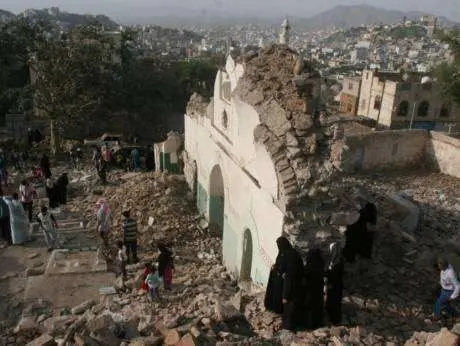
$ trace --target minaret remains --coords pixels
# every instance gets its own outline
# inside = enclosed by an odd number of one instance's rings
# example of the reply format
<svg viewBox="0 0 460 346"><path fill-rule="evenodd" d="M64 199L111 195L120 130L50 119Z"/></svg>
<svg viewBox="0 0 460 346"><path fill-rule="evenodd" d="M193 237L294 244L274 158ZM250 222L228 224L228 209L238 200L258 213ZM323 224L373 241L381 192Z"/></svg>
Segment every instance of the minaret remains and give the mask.
<svg viewBox="0 0 460 346"><path fill-rule="evenodd" d="M289 22L287 18L285 18L281 26L281 29L279 37L279 43L285 45L289 45L290 33L291 28Z"/></svg>

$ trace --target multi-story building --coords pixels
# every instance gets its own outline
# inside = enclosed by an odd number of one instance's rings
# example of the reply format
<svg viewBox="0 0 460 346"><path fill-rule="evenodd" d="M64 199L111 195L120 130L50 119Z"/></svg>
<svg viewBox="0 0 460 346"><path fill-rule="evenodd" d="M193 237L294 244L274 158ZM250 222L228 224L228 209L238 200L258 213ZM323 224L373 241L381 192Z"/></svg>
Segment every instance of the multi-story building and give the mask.
<svg viewBox="0 0 460 346"><path fill-rule="evenodd" d="M340 97L340 103L339 112L343 114L352 115L357 115L358 106L359 102L360 89L361 79L358 77L349 77L343 79L342 85L343 85Z"/></svg>
<svg viewBox="0 0 460 346"><path fill-rule="evenodd" d="M408 127L433 129L443 124L451 124L460 122L459 111L448 104L444 102L439 89L436 84L431 78L416 73L410 75L392 72L379 72L371 70L363 70L359 98L358 114L376 120L380 126L390 128L410 128Z"/></svg>

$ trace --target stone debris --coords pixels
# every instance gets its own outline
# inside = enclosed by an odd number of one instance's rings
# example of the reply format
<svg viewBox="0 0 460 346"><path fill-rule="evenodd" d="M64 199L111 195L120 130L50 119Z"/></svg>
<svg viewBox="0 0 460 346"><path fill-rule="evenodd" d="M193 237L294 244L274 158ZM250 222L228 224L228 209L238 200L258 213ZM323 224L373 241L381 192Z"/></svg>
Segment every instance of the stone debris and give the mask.
<svg viewBox="0 0 460 346"><path fill-rule="evenodd" d="M419 206L421 213L420 226L412 235L416 242L408 241L389 210L382 210L375 228L375 249L372 261L360 261L346 266L345 293L343 308L344 326L322 328L315 331L305 331L293 334L281 330L281 317L266 311L263 306L264 290L243 291L220 263L221 240L209 231L206 222L196 214L183 177L169 174L145 173L134 174L114 173L109 177L115 183L102 189L103 196L108 199L114 215L112 241L120 239L122 209L130 209L139 223L140 235L140 254L144 261L155 261L157 254L156 243L162 239L172 244L175 254L175 268L172 291L161 290L162 301L152 302L146 293L139 290L142 278L143 263L127 266L129 277L125 283L119 280L111 287L101 287L100 301L87 301L54 315L39 304L18 325L15 332L2 336L6 345L27 344L43 334L43 338L70 345L212 345L216 344L325 345L401 345L407 340L409 346L418 344L447 345L455 338L458 327L449 332L428 321L434 299L429 289L437 284L438 274L432 266L434 255L446 249L446 244L455 244L460 220L454 206L459 203L457 193L458 181L441 175L419 172L415 175L391 174L386 175L345 177L330 186L331 198L340 199L344 194L352 196L355 186L365 187L366 197L379 204L386 196L402 191ZM89 225L88 232L94 232L95 243L99 241L94 228L94 204L97 196L76 196L67 207L72 213L84 213ZM456 247L452 245L448 250L455 258ZM353 203L359 203L360 199L353 197ZM326 225L333 230L335 225ZM438 208L441 199L443 207Z"/></svg>

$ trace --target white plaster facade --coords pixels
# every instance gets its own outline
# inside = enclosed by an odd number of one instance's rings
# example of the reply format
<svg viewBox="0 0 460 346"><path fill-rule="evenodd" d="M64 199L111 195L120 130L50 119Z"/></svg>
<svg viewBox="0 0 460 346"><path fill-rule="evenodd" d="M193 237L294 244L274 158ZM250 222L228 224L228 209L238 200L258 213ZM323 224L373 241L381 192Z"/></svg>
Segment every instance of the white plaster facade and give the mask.
<svg viewBox="0 0 460 346"><path fill-rule="evenodd" d="M190 184L196 186L198 208L212 223L216 212L216 195L223 195L223 261L228 270L242 280L252 279L254 283L265 285L268 279L269 270L277 255L276 240L283 232L284 214L274 203L278 197L278 180L274 164L265 147L261 144L256 144L254 138L254 130L260 123L259 115L254 108L237 97L231 95L244 71L243 66L237 63L229 56L225 68L217 73L214 89L214 98L204 114L193 114L188 110L185 116L185 175L196 167L196 172L188 174L187 178Z"/></svg>

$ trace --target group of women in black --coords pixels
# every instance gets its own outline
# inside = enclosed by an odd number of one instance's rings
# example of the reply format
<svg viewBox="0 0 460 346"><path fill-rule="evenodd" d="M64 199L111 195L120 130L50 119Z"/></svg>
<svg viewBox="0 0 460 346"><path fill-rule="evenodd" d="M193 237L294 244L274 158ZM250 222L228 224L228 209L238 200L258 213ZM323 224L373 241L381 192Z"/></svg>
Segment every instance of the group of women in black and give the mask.
<svg viewBox="0 0 460 346"><path fill-rule="evenodd" d="M366 228L368 223L375 224L377 215L376 206L369 202L360 212L359 218L355 223L348 225L345 234L346 240L343 251L337 243L329 244L329 260L326 267L321 250L317 248L309 250L306 257L305 265L300 255L285 237L281 237L276 240L279 252L270 274L265 297L265 306L268 310L282 315L283 329L294 331L300 329L313 330L324 326L324 310L326 312L329 322L334 325L340 325L342 321L342 308L344 261L354 262L357 255L364 258L370 258L372 253L373 241L372 233Z"/></svg>

